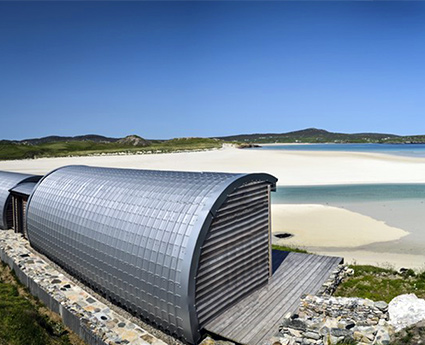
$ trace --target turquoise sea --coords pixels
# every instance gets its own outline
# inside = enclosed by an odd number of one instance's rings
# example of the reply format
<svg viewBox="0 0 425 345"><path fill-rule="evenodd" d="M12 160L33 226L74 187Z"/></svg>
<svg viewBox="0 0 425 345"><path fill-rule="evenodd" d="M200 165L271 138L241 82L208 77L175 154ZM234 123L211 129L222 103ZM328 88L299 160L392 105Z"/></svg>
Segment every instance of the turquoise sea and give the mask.
<svg viewBox="0 0 425 345"><path fill-rule="evenodd" d="M422 255L425 247L425 184L414 184L364 184L305 186L279 186L271 196L273 204L319 204L341 208L365 215L384 222L391 226L400 228L409 231L409 235L397 241L391 242L380 242L358 248L378 252L405 253ZM425 158L425 145L403 144L388 145L380 144L313 144L311 145L275 145L258 148L258 150L321 151L369 152ZM340 227L344 229L344 223Z"/></svg>
<svg viewBox="0 0 425 345"><path fill-rule="evenodd" d="M337 205L345 203L354 203L379 202L400 200L425 200L425 184L355 184L351 185L333 185L311 186L279 186L276 192L272 194L272 202L279 204L328 204Z"/></svg>
<svg viewBox="0 0 425 345"><path fill-rule="evenodd" d="M254 149L259 150L275 150L298 151L335 151L358 152L363 152L378 153L416 157L421 157L425 158L425 144L319 144L297 145L283 145L267 145Z"/></svg>
<svg viewBox="0 0 425 345"><path fill-rule="evenodd" d="M366 185L335 185L313 186L279 186L271 196L273 204L318 204L345 209L368 216L392 226L408 231L409 235L399 240L390 242L380 242L357 248L377 252L423 255L425 244L425 184L370 184ZM339 225L344 229L344 224Z"/></svg>

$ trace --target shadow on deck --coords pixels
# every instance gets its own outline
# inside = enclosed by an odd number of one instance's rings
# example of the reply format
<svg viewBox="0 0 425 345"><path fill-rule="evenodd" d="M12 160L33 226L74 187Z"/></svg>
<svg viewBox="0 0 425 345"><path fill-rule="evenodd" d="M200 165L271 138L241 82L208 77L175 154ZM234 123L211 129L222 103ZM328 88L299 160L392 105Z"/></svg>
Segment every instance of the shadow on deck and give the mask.
<svg viewBox="0 0 425 345"><path fill-rule="evenodd" d="M279 251L273 250L272 256L273 262L272 268L273 274L269 284L254 292L239 302L215 319L209 322L205 327L207 331L240 344L261 345L268 341L278 330L278 326L285 315L289 312L295 313L299 306L300 297L304 294L316 294L338 264L342 262L343 258Z"/></svg>

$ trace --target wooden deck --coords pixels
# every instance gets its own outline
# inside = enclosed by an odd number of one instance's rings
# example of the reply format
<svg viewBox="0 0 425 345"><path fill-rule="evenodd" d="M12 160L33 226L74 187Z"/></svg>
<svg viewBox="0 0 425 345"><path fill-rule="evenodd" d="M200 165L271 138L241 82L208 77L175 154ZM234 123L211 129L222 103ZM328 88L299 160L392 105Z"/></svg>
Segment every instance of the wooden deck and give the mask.
<svg viewBox="0 0 425 345"><path fill-rule="evenodd" d="M342 262L342 258L286 252L273 251L273 277L268 285L256 291L207 324L204 328L209 332L231 340L239 344L260 345L264 343L278 331L279 324L284 316L289 312L294 313L298 308L301 295L306 294L316 294L338 264Z"/></svg>

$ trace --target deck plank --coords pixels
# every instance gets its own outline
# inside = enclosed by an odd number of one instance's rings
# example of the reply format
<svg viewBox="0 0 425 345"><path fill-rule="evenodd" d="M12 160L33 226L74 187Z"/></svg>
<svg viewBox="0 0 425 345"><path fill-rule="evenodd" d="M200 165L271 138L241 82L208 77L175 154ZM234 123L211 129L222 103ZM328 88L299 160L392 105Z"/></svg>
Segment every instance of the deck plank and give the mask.
<svg viewBox="0 0 425 345"><path fill-rule="evenodd" d="M272 303L261 311L260 315L257 316L258 323L251 328L244 336L242 339L242 343L251 343L251 339L256 337L256 334L264 332L264 329L270 326L276 318L280 318L282 311L287 310L284 315L288 312L287 305L294 301L299 301L299 297L306 291L310 291L310 285L312 284L316 285L315 276L316 270L319 270L325 261L326 261L324 257L319 257L319 260L312 260L308 266L304 266L301 271L303 275L300 280L294 282L290 289L286 289L287 293L281 292L281 294L285 296L280 296Z"/></svg>
<svg viewBox="0 0 425 345"><path fill-rule="evenodd" d="M273 335L277 330L282 319L279 309L271 320L265 324L263 328L258 331L249 341L249 343L254 344L259 344L263 343L268 340L267 335L271 334ZM304 293L311 293L310 291L317 292L321 287L323 283L329 276L335 266L334 262L329 260L328 265L327 263L328 271L323 275L318 279L312 280L305 290L301 295ZM293 301L292 305L286 305L286 313L290 311L292 312L296 312L300 305L300 299Z"/></svg>
<svg viewBox="0 0 425 345"><path fill-rule="evenodd" d="M277 332L278 326L284 316L289 312L296 312L299 306L300 297L307 293L315 295L337 265L341 262L342 258L296 253L290 252L284 258L279 267L274 264L274 273L269 284L255 291L213 320L206 324L205 329L209 332L216 334L240 344L261 345Z"/></svg>
<svg viewBox="0 0 425 345"><path fill-rule="evenodd" d="M271 283L261 289L256 291L246 298L224 313L220 315L220 317L212 321L210 328L214 328L219 332L223 332L227 334L234 333L239 328L250 321L249 318L256 317L248 311L257 309L259 303L267 303L267 299L278 295L275 291L281 283L281 280L287 276L287 278L296 277L297 271L297 265L308 259L307 256L297 259L290 255L287 259L287 269L282 272L284 274L274 274ZM238 315L238 317L233 317L233 315Z"/></svg>

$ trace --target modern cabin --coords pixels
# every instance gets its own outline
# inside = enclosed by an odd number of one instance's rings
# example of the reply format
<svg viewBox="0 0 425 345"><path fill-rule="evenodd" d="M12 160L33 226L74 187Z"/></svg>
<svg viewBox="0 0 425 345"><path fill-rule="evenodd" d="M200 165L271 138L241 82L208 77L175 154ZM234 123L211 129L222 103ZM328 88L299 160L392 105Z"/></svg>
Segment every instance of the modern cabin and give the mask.
<svg viewBox="0 0 425 345"><path fill-rule="evenodd" d="M27 185L26 192L19 188L12 189L14 195L28 196L26 230L31 245L107 298L166 332L193 344L198 342L206 325L245 297L268 284L272 272L271 249L270 192L276 189L277 178L267 174L242 174L160 171L102 168L82 166L67 166L53 171L43 177L35 187Z"/></svg>

